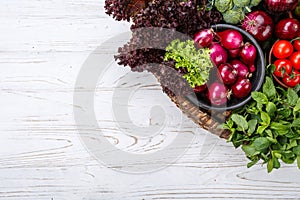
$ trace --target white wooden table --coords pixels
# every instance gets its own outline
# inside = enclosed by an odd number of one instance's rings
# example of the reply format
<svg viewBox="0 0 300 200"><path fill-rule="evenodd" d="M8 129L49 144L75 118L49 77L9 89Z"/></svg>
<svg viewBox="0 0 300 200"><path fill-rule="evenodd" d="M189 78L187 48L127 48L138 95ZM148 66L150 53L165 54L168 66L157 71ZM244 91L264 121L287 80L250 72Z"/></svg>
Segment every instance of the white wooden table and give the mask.
<svg viewBox="0 0 300 200"><path fill-rule="evenodd" d="M75 104L73 99L75 83L85 61L91 53L105 41L129 29L128 22L116 22L104 13L104 0L1 0L0 5L0 158L0 199L7 200L17 199L24 200L75 200L79 199L98 200L187 199L199 199L203 198L214 199L226 198L247 199L300 199L300 172L296 166L286 166L268 175L265 168L258 165L250 169L246 168L247 160L240 149L234 149L230 144L200 129L184 116L161 91L159 85L150 74L132 74L125 68L112 64L104 77L99 80L95 93L95 113L99 128L80 125L74 119L74 110L81 108ZM94 156L84 142L84 138L91 138L100 133L116 148L130 155L142 155L146 157L158 151L164 152L167 146L174 144L175 138L193 138L187 147L184 142L175 146L182 149L180 156L174 153L175 162L169 163L156 157L152 164L141 159L128 163L125 158L115 157L118 166L108 166L105 160ZM128 108L128 114L132 123L138 127L146 127L150 125L162 125L161 110L165 113L164 127L156 134L140 135L124 134L122 118L113 115L117 112L113 108L118 102L112 103L118 87L132 88L140 84L140 87L127 102L120 100L120 105ZM147 81L138 82L130 81L122 85L122 76L128 74ZM105 152L105 155L115 155L117 151ZM149 107L154 107L152 116Z"/></svg>

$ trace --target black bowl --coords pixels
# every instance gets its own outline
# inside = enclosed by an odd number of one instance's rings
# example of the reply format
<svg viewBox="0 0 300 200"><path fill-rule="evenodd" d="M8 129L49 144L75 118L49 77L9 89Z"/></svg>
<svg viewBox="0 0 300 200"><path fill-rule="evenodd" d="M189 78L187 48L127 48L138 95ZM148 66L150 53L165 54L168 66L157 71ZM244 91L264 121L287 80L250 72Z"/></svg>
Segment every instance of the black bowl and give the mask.
<svg viewBox="0 0 300 200"><path fill-rule="evenodd" d="M263 83L265 76L265 65L264 54L260 46L254 38L248 33L242 29L232 25L226 24L216 24L218 25L213 25L212 27L216 32L228 29L233 29L238 31L243 35L244 39L244 41L248 41L250 42L256 47L257 51L256 66L256 70L253 74L250 80L252 84L252 91L258 91L261 87ZM187 98L193 103L201 108L208 110L223 111L236 109L244 105L251 100L251 95L250 93L247 97L240 99L238 99L233 97L229 100L228 100L226 105L220 106L216 106L211 104L208 99L204 94L200 95L188 95Z"/></svg>

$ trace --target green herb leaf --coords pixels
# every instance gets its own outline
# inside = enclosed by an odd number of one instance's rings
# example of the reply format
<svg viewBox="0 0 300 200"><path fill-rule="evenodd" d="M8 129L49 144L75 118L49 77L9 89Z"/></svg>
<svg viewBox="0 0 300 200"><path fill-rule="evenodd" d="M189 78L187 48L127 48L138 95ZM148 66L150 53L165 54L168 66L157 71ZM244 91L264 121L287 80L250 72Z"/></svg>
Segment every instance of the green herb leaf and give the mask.
<svg viewBox="0 0 300 200"><path fill-rule="evenodd" d="M250 145L243 145L242 148L243 151L245 152L246 156L251 157L259 154L260 152L256 150L254 146Z"/></svg>
<svg viewBox="0 0 300 200"><path fill-rule="evenodd" d="M288 103L292 106L295 106L296 105L298 100L298 96L297 94L293 89L289 88L288 87L287 95L287 99Z"/></svg>
<svg viewBox="0 0 300 200"><path fill-rule="evenodd" d="M272 102L268 102L267 107L266 105L266 110L270 117L274 117L275 115L276 109L277 109L275 104Z"/></svg>
<svg viewBox="0 0 300 200"><path fill-rule="evenodd" d="M282 119L286 119L292 115L292 110L289 108L285 107L281 109L278 109L277 111L280 117L281 114L282 116L281 120Z"/></svg>
<svg viewBox="0 0 300 200"><path fill-rule="evenodd" d="M268 99L266 95L260 92L252 92L251 95L253 99L257 102L261 102L262 104L266 104L268 103Z"/></svg>
<svg viewBox="0 0 300 200"><path fill-rule="evenodd" d="M275 157L279 159L283 156L279 153L275 152L274 154L274 158Z"/></svg>
<svg viewBox="0 0 300 200"><path fill-rule="evenodd" d="M248 134L253 134L255 132L258 121L255 119L251 119L253 120L248 121L248 128L249 126L248 130Z"/></svg>
<svg viewBox="0 0 300 200"><path fill-rule="evenodd" d="M281 123L276 122L272 122L270 126L271 129L275 131L280 135L284 135L288 133L289 133L290 127L286 125L284 125Z"/></svg>
<svg viewBox="0 0 300 200"><path fill-rule="evenodd" d="M263 89L263 93L270 99L275 98L276 96L276 90L273 82L271 78L270 77L266 77L265 84L264 82Z"/></svg>
<svg viewBox="0 0 300 200"><path fill-rule="evenodd" d="M300 126L300 118L296 118L292 123L292 125L290 126L297 128L299 128Z"/></svg>
<svg viewBox="0 0 300 200"><path fill-rule="evenodd" d="M300 156L297 156L297 164L299 170L300 168Z"/></svg>
<svg viewBox="0 0 300 200"><path fill-rule="evenodd" d="M293 148L294 147L298 146L298 144L296 140L290 140L290 143L288 143L286 149L289 150Z"/></svg>
<svg viewBox="0 0 300 200"><path fill-rule="evenodd" d="M273 168L274 168L273 165L273 161L274 160L270 159L267 164L267 169L268 173L272 172Z"/></svg>
<svg viewBox="0 0 300 200"><path fill-rule="evenodd" d="M297 146L293 148L293 153L294 153L298 156L300 156L300 145Z"/></svg>
<svg viewBox="0 0 300 200"><path fill-rule="evenodd" d="M281 165L278 159L277 158L273 158L272 160L273 162L273 166L275 169L279 169Z"/></svg>
<svg viewBox="0 0 300 200"><path fill-rule="evenodd" d="M277 143L277 140L271 137L265 137L272 143Z"/></svg>
<svg viewBox="0 0 300 200"><path fill-rule="evenodd" d="M267 138L263 137L258 137L260 138L256 138L253 143L254 144L252 144L257 151L262 152L266 150L270 145L271 144L269 140Z"/></svg>
<svg viewBox="0 0 300 200"><path fill-rule="evenodd" d="M257 130L257 134L258 132L261 136L262 135L266 128L267 130L268 126L266 125L261 125L263 126L259 126Z"/></svg>
<svg viewBox="0 0 300 200"><path fill-rule="evenodd" d="M237 125L239 129L240 127L241 131L245 132L248 128L248 124L245 118L242 116L238 114L232 114L231 118Z"/></svg>
<svg viewBox="0 0 300 200"><path fill-rule="evenodd" d="M261 112L262 125L269 126L271 121L271 119L269 115L265 112Z"/></svg>
<svg viewBox="0 0 300 200"><path fill-rule="evenodd" d="M257 159L252 160L251 162L247 164L247 168L249 168L255 165L259 160L260 159L255 158Z"/></svg>
<svg viewBox="0 0 300 200"><path fill-rule="evenodd" d="M300 111L300 99L298 99L296 104L293 110L294 114L294 115L298 112Z"/></svg>

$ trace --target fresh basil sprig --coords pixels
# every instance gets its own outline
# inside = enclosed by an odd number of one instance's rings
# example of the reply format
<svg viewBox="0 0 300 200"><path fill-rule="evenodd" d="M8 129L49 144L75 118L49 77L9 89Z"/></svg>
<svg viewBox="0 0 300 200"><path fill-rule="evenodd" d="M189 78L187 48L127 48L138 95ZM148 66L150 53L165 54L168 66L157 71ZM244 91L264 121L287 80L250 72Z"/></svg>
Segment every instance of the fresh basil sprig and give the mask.
<svg viewBox="0 0 300 200"><path fill-rule="evenodd" d="M275 87L272 77L266 77L262 90L259 92L252 92L251 96L253 100L240 109L234 111L230 118L225 123L220 126L224 129L228 129L232 132L229 140L236 148L241 146L246 155L251 161L247 166L250 167L254 165L259 161L262 160L264 164L267 164L267 169L269 173L275 168L276 169L280 168L281 163L293 164L296 160L300 170L300 108L299 87L286 89L279 86Z"/></svg>

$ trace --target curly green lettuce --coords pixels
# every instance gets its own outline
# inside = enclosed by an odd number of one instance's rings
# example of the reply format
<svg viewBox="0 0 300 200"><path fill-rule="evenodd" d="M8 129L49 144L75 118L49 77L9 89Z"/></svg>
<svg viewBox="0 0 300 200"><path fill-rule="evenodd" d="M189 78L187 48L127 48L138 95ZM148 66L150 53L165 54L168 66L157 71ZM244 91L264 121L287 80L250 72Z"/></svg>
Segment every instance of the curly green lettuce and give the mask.
<svg viewBox="0 0 300 200"><path fill-rule="evenodd" d="M175 68L179 69L180 68L185 68L187 72L183 77L189 84L192 88L203 85L208 81L209 77L210 69L214 66L210 59L210 49L208 48L196 49L195 45L193 40L181 41L178 39L173 41L167 46L166 51L167 51L163 60L167 61L171 60L175 61Z"/></svg>

